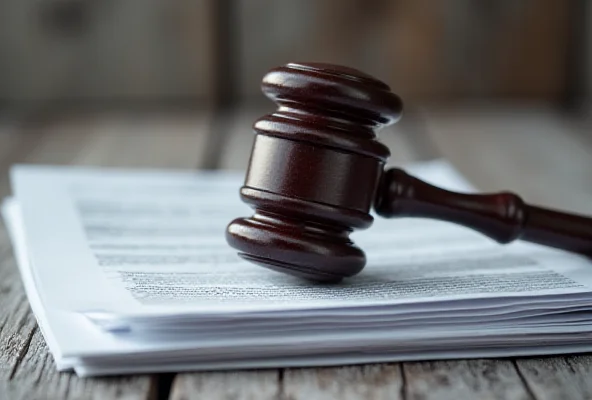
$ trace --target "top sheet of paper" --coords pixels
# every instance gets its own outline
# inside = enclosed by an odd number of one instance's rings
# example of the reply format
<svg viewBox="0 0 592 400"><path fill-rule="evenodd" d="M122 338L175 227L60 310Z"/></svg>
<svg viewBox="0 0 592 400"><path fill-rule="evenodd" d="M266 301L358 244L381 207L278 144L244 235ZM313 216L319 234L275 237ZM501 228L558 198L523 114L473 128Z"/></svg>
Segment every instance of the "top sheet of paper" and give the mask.
<svg viewBox="0 0 592 400"><path fill-rule="evenodd" d="M334 286L319 286L253 265L239 258L225 242L224 233L227 224L236 217L250 215L253 211L240 201L238 194L244 175L240 173L137 171L65 167L15 166L11 175L15 198L22 214L33 275L43 301L50 307L94 315L105 314L123 316L188 313L204 315L223 312L341 308L462 299L489 299L501 297L588 292L592 281L590 262L583 258L520 243L502 246L479 234L448 223L416 219L376 220L370 229L353 233L352 238L368 255L368 265L361 274ZM448 190L472 191L471 187L445 162L437 161L408 167L408 172Z"/></svg>

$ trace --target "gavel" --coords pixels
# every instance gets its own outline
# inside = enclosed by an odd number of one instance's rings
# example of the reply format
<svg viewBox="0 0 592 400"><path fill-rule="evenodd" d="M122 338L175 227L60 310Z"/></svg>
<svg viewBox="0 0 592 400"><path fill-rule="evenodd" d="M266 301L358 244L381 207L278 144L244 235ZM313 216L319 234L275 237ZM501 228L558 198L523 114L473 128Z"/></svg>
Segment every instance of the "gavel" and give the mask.
<svg viewBox="0 0 592 400"><path fill-rule="evenodd" d="M252 216L233 220L226 228L226 241L246 260L268 268L316 282L337 282L360 273L366 263L365 253L349 238L352 231L369 228L373 224L372 207L378 216L387 218L406 217L431 218L461 225L479 232L501 244L521 240L585 255L592 255L592 218L526 204L518 195L507 191L495 194L457 193L435 187L410 175L400 168L384 169L391 151L376 138L378 130L399 120L402 114L402 100L383 82L358 70L336 65L313 63L290 63L270 70L264 77L262 83L262 92L278 106L276 111L257 120L253 126L255 137L244 184L240 189L240 198L255 210Z"/></svg>

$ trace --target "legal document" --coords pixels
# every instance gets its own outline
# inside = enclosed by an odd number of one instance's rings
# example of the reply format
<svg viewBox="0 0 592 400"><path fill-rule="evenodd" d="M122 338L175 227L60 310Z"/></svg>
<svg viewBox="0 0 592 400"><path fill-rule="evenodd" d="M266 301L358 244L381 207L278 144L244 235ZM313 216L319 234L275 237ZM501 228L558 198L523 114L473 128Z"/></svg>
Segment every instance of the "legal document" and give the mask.
<svg viewBox="0 0 592 400"><path fill-rule="evenodd" d="M353 233L351 239L366 252L368 261L363 272L338 284L317 284L257 266L241 259L226 242L223 234L230 220L254 212L237 195L245 174L241 172L174 171L18 165L11 169L12 196L4 201L2 211L12 242L28 299L59 370L73 369L79 376L147 372L337 365L392 361L574 353L592 350L592 262L585 257L521 242L503 246L478 233L447 222L408 218L383 219L377 215L371 228ZM446 161L439 160L402 167L419 178L443 188L470 193L476 190Z"/></svg>

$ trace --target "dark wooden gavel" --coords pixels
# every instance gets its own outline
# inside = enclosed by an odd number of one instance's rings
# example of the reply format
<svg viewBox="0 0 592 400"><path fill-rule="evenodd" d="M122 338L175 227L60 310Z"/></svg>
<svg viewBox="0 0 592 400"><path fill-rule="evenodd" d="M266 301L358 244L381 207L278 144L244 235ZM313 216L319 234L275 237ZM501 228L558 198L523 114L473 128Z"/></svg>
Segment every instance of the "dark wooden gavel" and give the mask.
<svg viewBox="0 0 592 400"><path fill-rule="evenodd" d="M369 213L372 206L378 215L385 217L417 217L437 219L459 224L477 231L504 245L518 239L592 256L592 218L585 217L526 204L518 195L507 192L492 194L462 194L440 189L411 176L399 168L383 169L391 152L376 137L376 130L399 120L402 110L402 102L385 83L356 70L334 65L307 63L291 63L271 70L264 76L262 91L279 106L275 112L256 121L254 127L256 135L244 185L240 190L241 199L255 209L253 217L234 219L227 227L226 240L245 259L268 268L316 281L336 282L359 273L367 263L364 252L351 241L349 234L355 229L366 229L372 224L373 218Z"/></svg>

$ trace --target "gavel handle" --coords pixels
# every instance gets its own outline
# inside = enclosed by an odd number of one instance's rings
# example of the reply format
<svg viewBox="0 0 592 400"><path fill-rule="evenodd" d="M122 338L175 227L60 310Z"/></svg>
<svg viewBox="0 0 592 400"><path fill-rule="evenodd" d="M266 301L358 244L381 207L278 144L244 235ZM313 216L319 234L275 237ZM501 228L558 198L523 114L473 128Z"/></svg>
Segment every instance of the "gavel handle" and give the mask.
<svg viewBox="0 0 592 400"><path fill-rule="evenodd" d="M389 218L400 217L418 217L436 219L455 223L477 231L501 243L509 243L518 239L586 255L592 255L592 218L569 213L561 212L526 204L518 195L508 192L502 192L495 194L467 194L457 193L435 187L412 176L400 169L395 168L384 171L377 191L374 207L378 215Z"/></svg>

